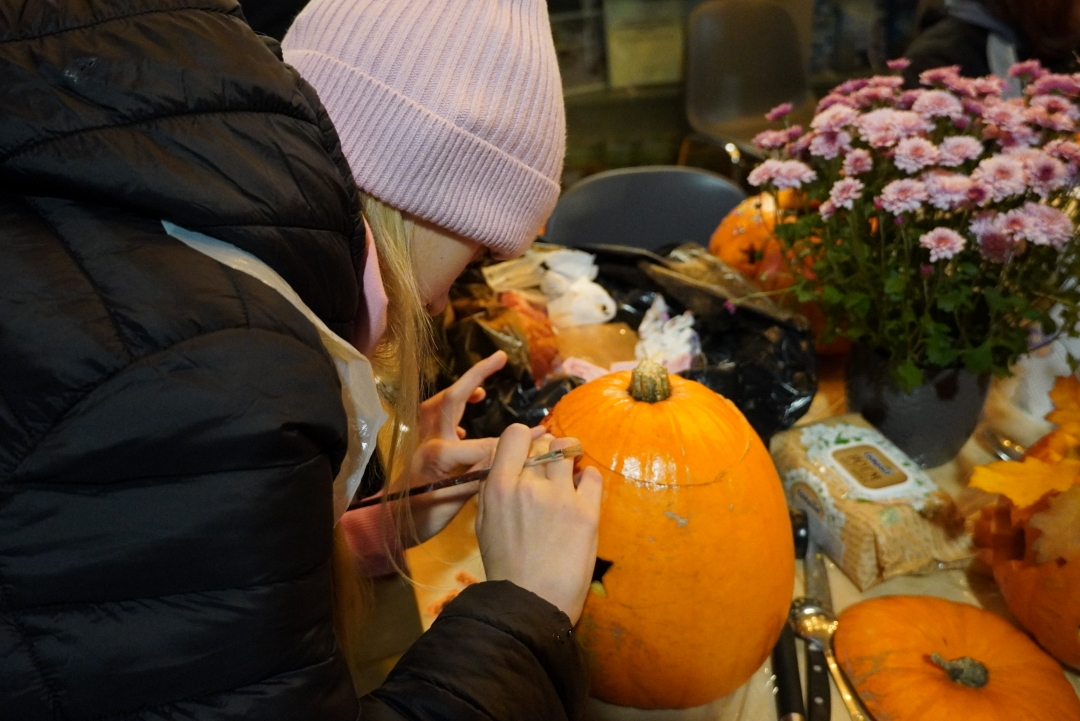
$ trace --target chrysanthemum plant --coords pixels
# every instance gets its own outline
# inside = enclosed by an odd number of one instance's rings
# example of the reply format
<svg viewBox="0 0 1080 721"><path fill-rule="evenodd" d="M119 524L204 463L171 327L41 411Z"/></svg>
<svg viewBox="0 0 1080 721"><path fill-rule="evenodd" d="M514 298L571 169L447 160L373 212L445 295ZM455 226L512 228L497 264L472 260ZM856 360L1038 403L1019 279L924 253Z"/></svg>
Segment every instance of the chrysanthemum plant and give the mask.
<svg viewBox="0 0 1080 721"><path fill-rule="evenodd" d="M841 335L887 356L899 386L910 391L937 369L964 367L976 374L1008 375L1010 366L1028 350L1032 334L1076 336L1080 298L1080 242L1077 231L1080 148L1076 140L1080 75L1051 75L1033 61L1012 66L1009 77L961 78L956 66L922 72L920 89L904 90L900 75L846 81L821 100L808 133L796 126L762 132L754 141L770 157L751 172L748 182L772 192L797 188L802 208L787 213L775 230L789 251L797 281L792 289L800 301L817 301L826 317L825 342ZM791 106L779 106L767 116L781 121ZM906 60L891 61L892 70L904 69Z"/></svg>

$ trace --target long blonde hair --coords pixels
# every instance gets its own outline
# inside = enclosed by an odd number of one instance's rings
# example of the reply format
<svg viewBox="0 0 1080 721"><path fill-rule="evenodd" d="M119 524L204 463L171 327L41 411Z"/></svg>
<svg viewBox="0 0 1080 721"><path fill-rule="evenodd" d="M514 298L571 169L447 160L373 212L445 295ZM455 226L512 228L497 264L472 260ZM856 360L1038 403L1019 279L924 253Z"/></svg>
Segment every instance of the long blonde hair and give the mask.
<svg viewBox="0 0 1080 721"><path fill-rule="evenodd" d="M379 436L377 447L384 469L384 487L391 487L402 479L418 443L419 406L431 386L437 366L432 327L418 285L411 248L416 225L412 218L377 199L361 192L362 209L371 227L388 302L386 333L371 358L380 395L390 417ZM369 680L362 657L366 623L374 596L371 581L359 573L339 523L334 530L333 572L334 576L335 630L357 692L362 693L372 690L364 686ZM400 532L416 534L408 503L395 504L395 526ZM385 551L393 559L387 538Z"/></svg>
<svg viewBox="0 0 1080 721"><path fill-rule="evenodd" d="M416 223L410 216L366 193L361 193L362 207L371 229L379 260L380 270L388 299L387 330L372 359L382 397L391 412L391 420L387 423L388 435L382 455L386 473L387 485L392 485L403 473L416 448L419 406L431 387L437 368L434 337L431 322L423 301L417 279L411 249Z"/></svg>

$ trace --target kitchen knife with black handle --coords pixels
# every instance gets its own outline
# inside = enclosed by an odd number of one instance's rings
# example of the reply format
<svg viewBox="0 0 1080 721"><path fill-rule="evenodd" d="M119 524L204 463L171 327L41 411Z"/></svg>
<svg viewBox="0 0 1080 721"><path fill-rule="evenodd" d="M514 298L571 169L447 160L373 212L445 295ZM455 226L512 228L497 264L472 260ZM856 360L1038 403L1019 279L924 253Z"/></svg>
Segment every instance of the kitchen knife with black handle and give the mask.
<svg viewBox="0 0 1080 721"><path fill-rule="evenodd" d="M805 647L805 656L807 697L806 701L807 721L829 721L831 717L831 689L828 669L824 654L807 643ZM828 611L832 612L832 600L823 552L811 540L808 544L804 558L805 589L807 597L815 600Z"/></svg>
<svg viewBox="0 0 1080 721"><path fill-rule="evenodd" d="M790 624L785 623L772 655L772 666L776 685L775 690L778 716L780 721L805 721L805 712L795 640L795 636ZM805 552L807 539L807 523L805 514L799 510L790 510L796 557L800 557Z"/></svg>

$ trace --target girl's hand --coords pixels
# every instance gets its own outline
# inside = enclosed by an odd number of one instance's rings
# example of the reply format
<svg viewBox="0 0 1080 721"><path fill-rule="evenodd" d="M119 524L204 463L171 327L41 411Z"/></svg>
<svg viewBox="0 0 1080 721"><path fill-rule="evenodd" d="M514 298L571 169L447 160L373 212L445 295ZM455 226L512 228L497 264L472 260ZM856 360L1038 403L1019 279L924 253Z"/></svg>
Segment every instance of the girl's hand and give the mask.
<svg viewBox="0 0 1080 721"><path fill-rule="evenodd" d="M476 529L486 574L488 580L509 580L556 605L575 623L580 616L595 565L602 482L599 472L589 466L582 474L575 489L572 460L568 459L532 468L522 468L529 454L532 432L523 425L516 424L507 428L499 439L491 473L481 490ZM549 443L552 450L566 447L577 441L557 438Z"/></svg>
<svg viewBox="0 0 1080 721"><path fill-rule="evenodd" d="M468 471L491 466L498 440L493 438L465 440L465 432L459 425L467 404L480 402L486 397L482 385L487 378L505 366L508 357L503 351L498 351L472 367L452 385L421 404L418 430L419 438L418 447L410 462L406 487L420 486ZM478 483L469 483L415 497L410 504L418 538L422 543L442 530L455 516L465 501L478 491ZM535 428L533 438L539 438L543 431Z"/></svg>

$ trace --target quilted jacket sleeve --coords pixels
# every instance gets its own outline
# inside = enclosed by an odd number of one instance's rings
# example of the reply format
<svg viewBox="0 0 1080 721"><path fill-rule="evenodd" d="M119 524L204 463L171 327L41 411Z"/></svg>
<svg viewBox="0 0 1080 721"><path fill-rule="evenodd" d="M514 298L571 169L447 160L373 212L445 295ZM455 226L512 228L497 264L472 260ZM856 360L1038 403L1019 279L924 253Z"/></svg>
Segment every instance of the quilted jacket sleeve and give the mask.
<svg viewBox="0 0 1080 721"><path fill-rule="evenodd" d="M489 582L469 586L445 608L431 628L403 656L382 687L363 699L361 718L367 721L442 721L448 719L467 719L513 721L556 721L580 718L587 690L584 655L574 637L569 619L554 605L507 581Z"/></svg>

